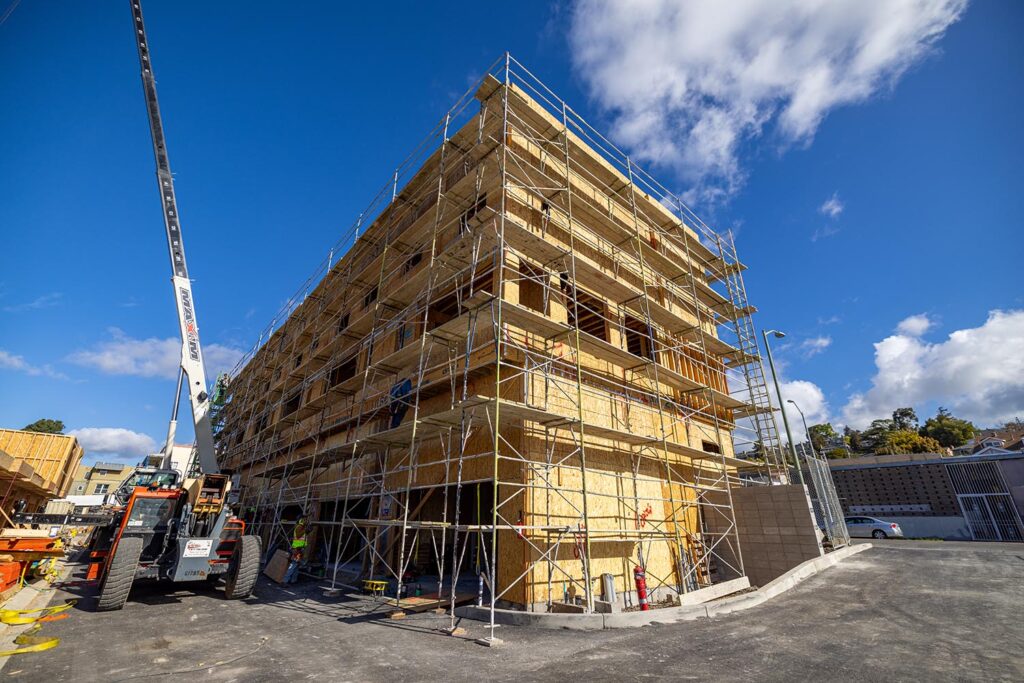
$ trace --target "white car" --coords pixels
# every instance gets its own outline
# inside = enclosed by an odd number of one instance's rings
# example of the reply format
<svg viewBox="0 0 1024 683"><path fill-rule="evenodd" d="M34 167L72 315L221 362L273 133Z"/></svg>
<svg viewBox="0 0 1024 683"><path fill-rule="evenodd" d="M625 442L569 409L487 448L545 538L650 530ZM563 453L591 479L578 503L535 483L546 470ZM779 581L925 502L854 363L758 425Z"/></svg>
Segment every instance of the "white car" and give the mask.
<svg viewBox="0 0 1024 683"><path fill-rule="evenodd" d="M890 522L871 517L857 516L848 516L844 519L851 537L868 537L879 539L894 537L903 538L903 531L896 522Z"/></svg>

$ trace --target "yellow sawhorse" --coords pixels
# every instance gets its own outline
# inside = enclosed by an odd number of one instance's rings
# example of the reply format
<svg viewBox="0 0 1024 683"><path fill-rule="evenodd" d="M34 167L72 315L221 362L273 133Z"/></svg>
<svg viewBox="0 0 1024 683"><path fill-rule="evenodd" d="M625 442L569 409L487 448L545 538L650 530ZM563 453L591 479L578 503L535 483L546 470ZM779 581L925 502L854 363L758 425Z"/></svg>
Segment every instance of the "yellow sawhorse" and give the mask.
<svg viewBox="0 0 1024 683"><path fill-rule="evenodd" d="M363 590L372 594L375 598L383 596L388 586L388 581L367 579L368 580L363 580Z"/></svg>

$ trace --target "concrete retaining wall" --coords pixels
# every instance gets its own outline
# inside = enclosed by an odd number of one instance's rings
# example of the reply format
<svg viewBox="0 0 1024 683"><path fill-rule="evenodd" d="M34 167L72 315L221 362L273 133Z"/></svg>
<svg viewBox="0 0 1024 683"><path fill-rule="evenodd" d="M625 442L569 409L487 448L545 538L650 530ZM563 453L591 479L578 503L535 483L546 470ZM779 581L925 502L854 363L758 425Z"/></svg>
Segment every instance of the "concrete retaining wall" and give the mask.
<svg viewBox="0 0 1024 683"><path fill-rule="evenodd" d="M895 522L900 525L906 538L940 538L946 540L973 540L965 518L958 516L895 516L887 514L878 518L890 522Z"/></svg>

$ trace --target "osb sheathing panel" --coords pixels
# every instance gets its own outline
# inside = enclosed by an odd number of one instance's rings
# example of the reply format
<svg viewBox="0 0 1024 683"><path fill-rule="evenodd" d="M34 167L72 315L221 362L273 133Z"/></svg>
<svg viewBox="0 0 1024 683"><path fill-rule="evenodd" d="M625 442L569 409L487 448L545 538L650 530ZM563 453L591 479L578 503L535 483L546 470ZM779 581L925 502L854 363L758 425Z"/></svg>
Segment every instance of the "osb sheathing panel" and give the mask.
<svg viewBox="0 0 1024 683"><path fill-rule="evenodd" d="M415 452L415 463L411 463L408 447L393 447L391 451L361 455L355 459L355 465L349 457L343 462L336 462L314 478L313 487L323 497L344 497L346 489L351 497L378 491L383 481L388 491L404 490L409 483L409 468L413 470L412 487L435 486L446 481L454 482L457 475L460 448L463 456L462 479L468 481L493 478L493 434L490 423L481 409L469 415L470 435L462 447L457 431L436 433L419 440ZM508 440L517 438L518 430L512 423L506 423L501 430ZM292 478L292 485L303 487L309 473L301 473ZM351 484L338 481L353 477Z"/></svg>
<svg viewBox="0 0 1024 683"><path fill-rule="evenodd" d="M535 165L544 168L549 184L565 184L568 178L577 201L577 212L587 208L588 217L600 216L631 229L636 228L643 240L650 244L656 239L656 232L643 222L644 218L642 213L634 215L628 202L617 197L613 198L595 185L589 175L585 175L576 170L575 161L572 173L567 174L564 156L557 156L544 151L535 143L529 140L526 135L512 131L506 137L510 149ZM684 265L687 261L686 253L670 242L660 247L672 254L672 260ZM601 207L602 211L597 215L593 207ZM587 221L594 225L599 225L600 221ZM624 177L619 182L626 185Z"/></svg>
<svg viewBox="0 0 1024 683"><path fill-rule="evenodd" d="M642 542L649 583L652 589L664 584L674 586L679 584L675 553L677 525L684 552L688 551L690 535L698 532L696 508L686 508L686 501L694 499L696 493L680 484L668 486L664 466L642 459L636 465L639 471L633 476L628 462L618 453L588 451L586 478L587 526L594 536L590 546L590 567L595 590L600 594L599 577L604 573L613 574L618 591L633 591L632 569L638 560L638 547ZM542 464L530 465L527 483L540 487L549 482L552 488L527 488L513 501L524 500L524 505L513 504L503 514L512 521L528 526L564 526L583 531L583 476L576 456L558 465L549 467ZM542 603L548 601L549 577L553 600L561 600L567 586L577 581L576 593L582 595L583 565L577 554L584 542L583 533L563 535L558 548L547 554L558 567L550 567L543 562L531 568L522 584L513 588L505 599L523 604ZM501 532L499 562L522 572L557 542L559 533L525 529L520 534ZM507 495L514 493L514 487L509 485ZM601 530L617 533L603 536Z"/></svg>
<svg viewBox="0 0 1024 683"><path fill-rule="evenodd" d="M390 398L389 392L394 383L393 379L383 387L371 398L358 400L354 397L341 397L325 406L325 415L313 415L291 426L275 428L276 436L282 444L280 453L269 461L269 467L279 466L302 456L346 446L361 438L367 437L390 427L390 414L386 408ZM449 410L452 397L447 392L420 400L420 418L427 418L432 414ZM468 395L493 395L495 381L473 376L467 383ZM347 419L352 419L350 426L334 432L320 435L322 425L334 424ZM437 369L432 379L448 382L453 370L446 364ZM358 423L355 418L374 409L380 409L379 415ZM412 420L413 411L411 407L403 419L402 425ZM484 351L473 354L473 359L489 357ZM457 391L462 392L461 377L457 377ZM245 468L242 475L249 476L251 468Z"/></svg>
<svg viewBox="0 0 1024 683"><path fill-rule="evenodd" d="M661 440L664 429L664 436L668 441L701 448L700 438L693 444L687 432L687 425L683 417L659 412L657 405L650 405L637 400L629 400L611 391L602 395L596 388L587 386L582 396L582 412L585 432L587 426L608 428ZM580 411L577 404L575 380L550 374L546 375L531 375L529 403L570 419L578 418Z"/></svg>
<svg viewBox="0 0 1024 683"><path fill-rule="evenodd" d="M568 134L573 162L587 167L594 177L599 177L603 184L624 186L629 179L592 149L573 131L569 129ZM561 131L563 127L562 122L537 103L521 88L515 84L510 84L509 108L515 111L528 127L538 130ZM679 218L671 213L664 205L643 192L637 192L636 199L643 204L637 208L644 214L658 218L662 225L673 225L684 230L694 242L699 239L695 232L687 226L680 224ZM491 96L487 102L493 116L500 116L501 96ZM600 193L601 199L608 199L608 195ZM485 88L494 86L485 84ZM557 162L557 156L551 160Z"/></svg>
<svg viewBox="0 0 1024 683"><path fill-rule="evenodd" d="M631 291L636 295L645 290L650 300L658 303L687 325L697 325L698 321L691 308L675 301L676 293L669 297L666 288L655 283L663 282L663 276L653 271L650 264L641 264L639 260L631 262L621 248L628 247L619 235L599 236L591 230L601 222L580 223L578 218L570 222L567 215L547 198L536 194L526 188L515 187L508 189L506 209L509 215L517 217L534 233L550 244L559 246L567 252L572 245L579 266L585 265L598 270L613 281L617 291ZM680 256L680 262L673 264L685 272L686 257ZM682 285L677 285L684 295L689 294Z"/></svg>
<svg viewBox="0 0 1024 683"><path fill-rule="evenodd" d="M458 470L458 452L448 454L448 462L445 462L445 449L438 438L425 439L418 447L415 454L416 462L413 473L412 486L435 486L447 482L454 483ZM463 480L493 479L494 464L493 455L493 433L481 417L477 424L478 430L467 439L466 452L468 456L480 455L484 457L470 457L463 462L462 475ZM386 482L388 490L400 490L405 488L409 481L409 472L403 471L388 475ZM402 452L389 455L389 468L409 467L410 463L407 448ZM507 440L516 438L515 429L510 425L505 425L501 430ZM457 433L452 440L452 446L458 448Z"/></svg>
<svg viewBox="0 0 1024 683"><path fill-rule="evenodd" d="M29 432L17 430L0 429L0 449L30 465L33 469L44 480L44 484L57 498L65 495L70 487L75 471L79 464L84 452L73 436Z"/></svg>

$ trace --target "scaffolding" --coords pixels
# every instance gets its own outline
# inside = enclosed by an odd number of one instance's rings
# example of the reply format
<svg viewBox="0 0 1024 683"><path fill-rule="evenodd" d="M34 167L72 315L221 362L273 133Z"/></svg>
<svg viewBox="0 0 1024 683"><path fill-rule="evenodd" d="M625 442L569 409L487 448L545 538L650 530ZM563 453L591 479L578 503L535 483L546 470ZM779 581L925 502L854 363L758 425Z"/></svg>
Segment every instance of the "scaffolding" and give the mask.
<svg viewBox="0 0 1024 683"><path fill-rule="evenodd" d="M492 612L502 607L546 611L570 602L590 613L601 598L601 574L610 574L625 606L635 605L633 569L643 568L653 600L667 602L743 571L731 497L737 469L759 456L769 478L784 470L753 324L732 235L718 235L508 54L456 103L403 164L236 367L218 423L218 454L223 469L240 475L240 509L271 551L303 514L320 530L319 544L334 583L339 576L388 579L397 598L415 574L430 574L439 599L451 602L470 585Z"/></svg>

